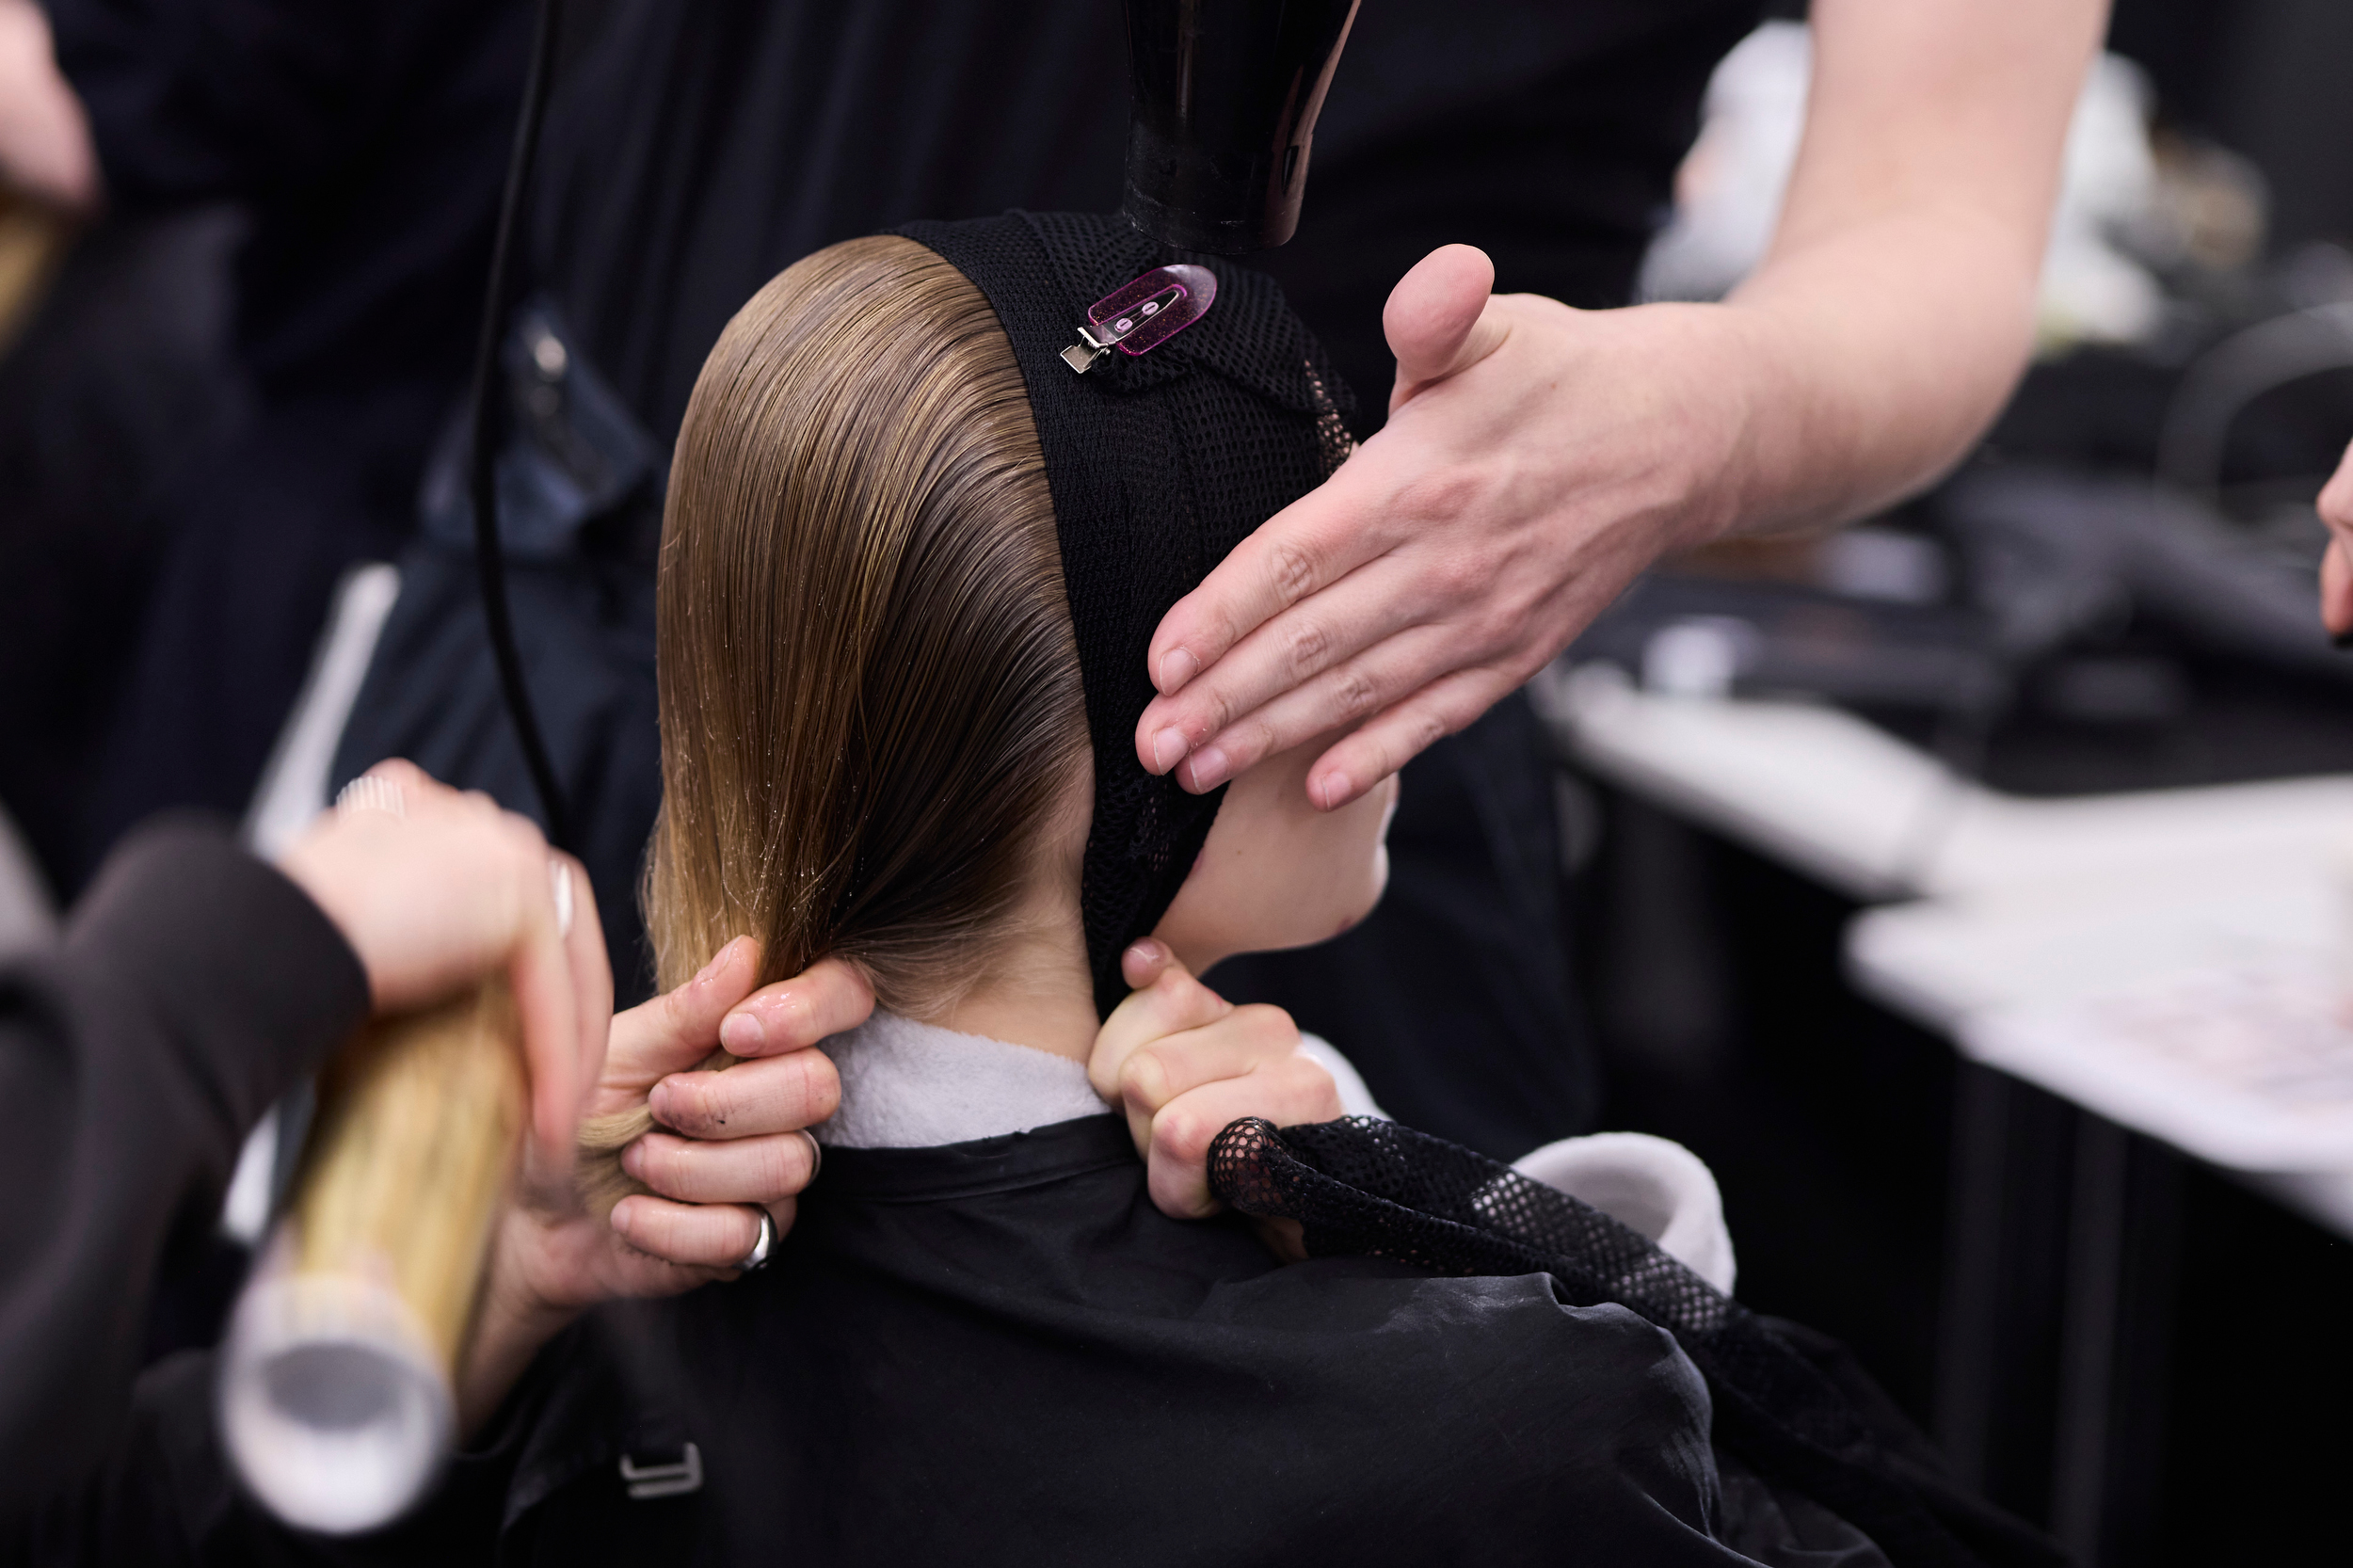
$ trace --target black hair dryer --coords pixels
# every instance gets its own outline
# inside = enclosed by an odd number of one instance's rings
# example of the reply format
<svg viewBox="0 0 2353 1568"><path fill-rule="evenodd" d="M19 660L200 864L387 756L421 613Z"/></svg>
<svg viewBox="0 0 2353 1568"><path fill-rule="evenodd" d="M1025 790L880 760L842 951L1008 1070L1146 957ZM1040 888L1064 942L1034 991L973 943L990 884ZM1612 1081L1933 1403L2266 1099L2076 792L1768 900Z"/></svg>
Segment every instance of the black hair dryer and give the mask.
<svg viewBox="0 0 2353 1568"><path fill-rule="evenodd" d="M1177 248L1232 255L1268 248L1289 242L1296 229L1307 173L1312 131L1360 0L1126 0L1132 95L1124 213L1139 229Z"/></svg>

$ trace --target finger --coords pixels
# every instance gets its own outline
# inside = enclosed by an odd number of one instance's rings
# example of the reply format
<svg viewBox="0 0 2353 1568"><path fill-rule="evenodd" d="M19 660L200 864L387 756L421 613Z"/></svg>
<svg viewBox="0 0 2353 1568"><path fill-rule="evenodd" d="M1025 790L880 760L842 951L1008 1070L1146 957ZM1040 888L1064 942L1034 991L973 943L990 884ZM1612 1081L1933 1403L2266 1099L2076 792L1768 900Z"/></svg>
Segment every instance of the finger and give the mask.
<svg viewBox="0 0 2353 1568"><path fill-rule="evenodd" d="M653 1085L648 1099L649 1110L659 1125L693 1138L721 1140L765 1136L808 1128L828 1118L839 1106L840 1080L833 1064L821 1050L800 1050L785 1055L747 1061L723 1070L673 1073Z"/></svg>
<svg viewBox="0 0 2353 1568"><path fill-rule="evenodd" d="M1208 1024L1232 1011L1231 1004L1194 979L1170 954L1162 969L1148 986L1129 994L1103 1023L1090 1056L1088 1071L1091 1084L1107 1102L1119 1102L1119 1075L1130 1053L1148 1042Z"/></svg>
<svg viewBox="0 0 2353 1568"><path fill-rule="evenodd" d="M759 1208L736 1205L684 1205L637 1193L623 1200L612 1210L611 1226L632 1247L668 1262L696 1267L733 1270L751 1250L759 1237ZM789 1224L789 1220L777 1222L779 1236Z"/></svg>
<svg viewBox="0 0 2353 1568"><path fill-rule="evenodd" d="M2321 613L2324 626L2333 637L2344 637L2353 632L2353 552L2349 552L2345 538L2338 537L2331 540L2323 557L2320 580Z"/></svg>
<svg viewBox="0 0 2353 1568"><path fill-rule="evenodd" d="M1201 794L1243 774L1268 757L1356 725L1465 664L1490 655L1484 637L1474 638L1453 625L1410 626L1298 688L1280 694L1208 740L1176 771L1181 788Z"/></svg>
<svg viewBox="0 0 2353 1568"><path fill-rule="evenodd" d="M1163 616L1148 648L1147 672L1160 694L1173 695L1270 617L1342 577L1388 548L1385 510L1379 505L1381 482L1373 467L1352 460L1326 482L1259 526ZM1140 738L1139 757L1150 773L1164 773L1177 759L1166 749L1176 742L1161 735Z"/></svg>
<svg viewBox="0 0 2353 1568"><path fill-rule="evenodd" d="M365 776L385 779L399 788L402 816L411 821L468 821L509 830L518 824L528 827L533 835L539 836L539 828L528 819L508 811L488 795L474 791L461 792L439 780L407 759L383 759L366 770Z"/></svg>
<svg viewBox="0 0 2353 1568"><path fill-rule="evenodd" d="M1300 1032L1288 1012L1266 1003L1239 1006L1212 1024L1153 1041L1131 1051L1121 1068L1118 1083L1123 1102L1131 1109L1157 1112L1182 1095L1212 1081L1241 1078L1269 1064L1289 1058L1296 1049Z"/></svg>
<svg viewBox="0 0 2353 1568"><path fill-rule="evenodd" d="M1361 568L1302 603L1284 610L1248 634L1221 659L1215 669L1172 696L1155 698L1137 721L1138 744L1159 758L1183 752L1178 776L1206 772L1216 775L1204 790L1235 776L1251 764L1226 749L1218 760L1209 756L1237 725L1276 700L1438 615L1443 608L1433 573L1407 569L1393 556Z"/></svg>
<svg viewBox="0 0 2353 1568"><path fill-rule="evenodd" d="M1131 991L1147 988L1176 961L1174 953L1166 945L1146 936L1132 943L1122 952L1122 977Z"/></svg>
<svg viewBox="0 0 2353 1568"><path fill-rule="evenodd" d="M563 1116L564 1139L558 1154L568 1170L584 1097L602 1073L613 1020L613 980L591 885L584 866L569 855L552 854L549 864L552 877L561 877L568 888L570 916L568 931L562 930L564 899L556 899L559 929L574 995L576 1034L574 1096Z"/></svg>
<svg viewBox="0 0 2353 1568"><path fill-rule="evenodd" d="M2338 468L2318 497L2316 504L2323 520L2343 536L2345 532L2353 531L2353 445L2349 445Z"/></svg>
<svg viewBox="0 0 2353 1568"><path fill-rule="evenodd" d="M405 759L393 758L380 760L365 770L363 776L380 778L399 786L405 798L410 796L430 800L441 795L456 798L456 792L434 778L418 765Z"/></svg>
<svg viewBox="0 0 2353 1568"><path fill-rule="evenodd" d="M1308 1256L1305 1241L1304 1228L1297 1219L1264 1217L1256 1222L1256 1228L1263 1244L1280 1260L1286 1263L1303 1262Z"/></svg>
<svg viewBox="0 0 2353 1568"><path fill-rule="evenodd" d="M721 1142L697 1141L660 1132L648 1133L623 1150L622 1169L661 1195L684 1203L768 1205L797 1194L808 1186L816 1170L815 1145L806 1133L795 1131Z"/></svg>
<svg viewBox="0 0 2353 1568"><path fill-rule="evenodd" d="M1465 369L1499 347L1508 330L1501 318L1487 312L1495 279L1493 261L1482 251L1468 245L1453 244L1438 248L1409 270L1393 290L1384 310L1384 331L1397 362L1397 377L1391 402L1392 412L1423 386Z"/></svg>
<svg viewBox="0 0 2353 1568"><path fill-rule="evenodd" d="M1154 1117L1147 1163L1147 1190L1156 1207L1175 1219L1201 1218L1220 1207L1208 1189L1207 1151L1218 1133L1234 1121L1257 1115L1279 1126L1335 1119L1341 1113L1330 1075L1307 1058L1296 1056L1240 1079L1211 1082L1170 1103Z"/></svg>
<svg viewBox="0 0 2353 1568"><path fill-rule="evenodd" d="M1350 804L1444 736L1467 727L1521 682L1493 668L1474 668L1449 675L1380 715L1334 744L1309 770L1307 787L1310 802L1327 812Z"/></svg>
<svg viewBox="0 0 2353 1568"><path fill-rule="evenodd" d="M546 850L536 832L509 831L505 837L506 853L513 857L509 896L515 900L515 933L508 964L509 986L521 1027L528 1067L532 1131L537 1156L547 1171L568 1170L570 1145L587 1080L581 1076L582 1040L579 997L564 938L559 935Z"/></svg>
<svg viewBox="0 0 2353 1568"><path fill-rule="evenodd" d="M697 1064L717 1048L723 1017L750 993L758 978L760 944L750 936L740 936L728 943L693 979L614 1017L612 1035L613 1075L633 1085L648 1084L666 1074Z"/></svg>
<svg viewBox="0 0 2353 1568"><path fill-rule="evenodd" d="M794 978L762 988L735 1007L720 1025L718 1040L733 1054L743 1057L772 1055L806 1048L831 1035L846 1032L866 1022L875 1003L871 983L859 968L840 959L824 959Z"/></svg>

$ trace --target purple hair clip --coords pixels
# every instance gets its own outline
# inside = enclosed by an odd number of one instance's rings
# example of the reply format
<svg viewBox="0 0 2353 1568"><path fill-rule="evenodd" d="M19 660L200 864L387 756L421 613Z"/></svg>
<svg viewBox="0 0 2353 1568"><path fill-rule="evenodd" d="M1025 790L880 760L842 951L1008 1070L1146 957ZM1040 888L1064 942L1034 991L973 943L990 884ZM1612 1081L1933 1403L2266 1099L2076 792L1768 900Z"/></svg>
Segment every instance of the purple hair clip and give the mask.
<svg viewBox="0 0 2353 1568"><path fill-rule="evenodd" d="M1113 347L1133 358L1152 350L1201 317L1214 301L1217 284L1215 275L1204 266L1179 263L1148 271L1088 308L1088 322L1078 328L1079 342L1062 351L1062 358L1080 375L1094 369Z"/></svg>

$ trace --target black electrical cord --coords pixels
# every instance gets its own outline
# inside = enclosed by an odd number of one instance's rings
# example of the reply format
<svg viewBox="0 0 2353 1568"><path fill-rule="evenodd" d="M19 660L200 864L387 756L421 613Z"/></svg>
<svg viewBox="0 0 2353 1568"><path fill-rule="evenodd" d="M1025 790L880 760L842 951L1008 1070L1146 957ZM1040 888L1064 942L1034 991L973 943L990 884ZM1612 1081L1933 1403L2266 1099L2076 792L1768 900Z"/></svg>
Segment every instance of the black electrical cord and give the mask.
<svg viewBox="0 0 2353 1568"><path fill-rule="evenodd" d="M472 438L470 488L474 520L478 577L485 618L504 700L539 801L551 843L568 852L573 848L565 801L526 686L510 612L497 508L495 468L499 424L494 391L497 351L503 336L515 228L537 150L558 27L560 0L537 0L533 42L519 120L499 213L472 380Z"/></svg>

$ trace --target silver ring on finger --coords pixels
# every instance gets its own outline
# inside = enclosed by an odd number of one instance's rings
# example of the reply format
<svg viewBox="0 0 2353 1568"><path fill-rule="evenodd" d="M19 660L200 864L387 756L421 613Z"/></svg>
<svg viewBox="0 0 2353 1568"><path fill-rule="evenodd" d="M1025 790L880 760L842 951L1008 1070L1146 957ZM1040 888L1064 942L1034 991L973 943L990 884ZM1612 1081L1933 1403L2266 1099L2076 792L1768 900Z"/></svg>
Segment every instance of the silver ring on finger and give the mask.
<svg viewBox="0 0 2353 1568"><path fill-rule="evenodd" d="M773 1216L766 1208L759 1210L759 1226L757 1238L752 1247L735 1266L740 1272L748 1273L761 1270L771 1261L775 1249L776 1233Z"/></svg>
<svg viewBox="0 0 2353 1568"><path fill-rule="evenodd" d="M392 778L366 773L350 780L338 794L335 805L339 816L347 816L365 810L382 811L395 818L406 819L405 795L399 784Z"/></svg>

